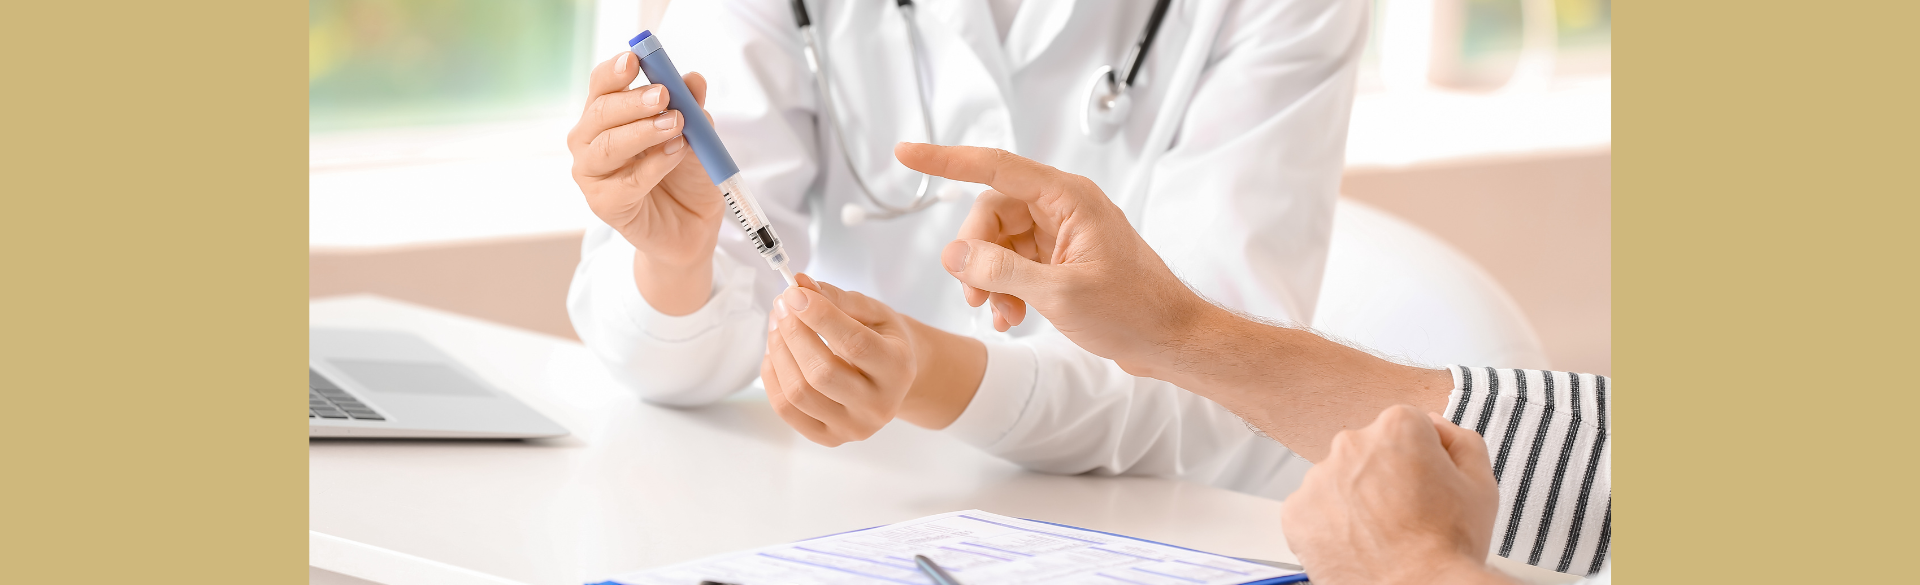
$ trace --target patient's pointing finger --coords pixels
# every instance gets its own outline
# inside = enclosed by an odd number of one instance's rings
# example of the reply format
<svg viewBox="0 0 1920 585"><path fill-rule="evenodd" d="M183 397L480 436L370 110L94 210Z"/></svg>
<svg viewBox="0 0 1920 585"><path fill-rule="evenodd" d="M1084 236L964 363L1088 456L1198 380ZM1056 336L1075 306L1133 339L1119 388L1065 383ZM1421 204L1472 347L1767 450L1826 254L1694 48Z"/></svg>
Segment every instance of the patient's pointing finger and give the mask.
<svg viewBox="0 0 1920 585"><path fill-rule="evenodd" d="M1023 201L1034 202L1049 194L1062 192L1066 181L1073 175L1000 149L966 146L943 146L906 142L901 142L895 148L896 158L913 170L958 181L990 185L996 190Z"/></svg>

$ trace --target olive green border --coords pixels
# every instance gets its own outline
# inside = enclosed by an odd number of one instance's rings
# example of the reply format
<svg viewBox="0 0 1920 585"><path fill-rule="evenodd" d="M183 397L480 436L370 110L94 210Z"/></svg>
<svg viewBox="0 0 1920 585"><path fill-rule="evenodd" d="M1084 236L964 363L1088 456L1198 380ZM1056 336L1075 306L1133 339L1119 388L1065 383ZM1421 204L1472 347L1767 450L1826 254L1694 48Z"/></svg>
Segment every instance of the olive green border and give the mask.
<svg viewBox="0 0 1920 585"><path fill-rule="evenodd" d="M0 155L0 297L6 301L0 324L0 441L5 513L0 516L0 582L298 583L304 581L305 441L296 394L283 391L303 378L306 232L305 3L229 1L188 2L10 2L0 20L0 54L6 55Z"/></svg>
<svg viewBox="0 0 1920 585"><path fill-rule="evenodd" d="M23 2L0 20L0 48L8 57L0 204L5 309L0 314L0 389L5 394L5 580L38 583L103 577L160 582L297 582L303 578L304 439L293 396L270 390L299 383L303 345L305 220L304 6L298 2ZM1819 3L1653 2L1615 6L1618 516L1616 530L1623 579L1653 583L1859 581L1904 577L1915 515L1912 442L1918 390L1910 373L1920 294L1920 193L1914 189L1919 3L1826 6Z"/></svg>
<svg viewBox="0 0 1920 585"><path fill-rule="evenodd" d="M1613 533L1623 583L1899 582L1911 578L1915 496L1916 360L1916 303L1920 301L1920 189L1916 189L1920 48L1920 3L1878 2L1841 5L1777 2L1636 2L1615 4L1615 259L1618 511Z"/></svg>

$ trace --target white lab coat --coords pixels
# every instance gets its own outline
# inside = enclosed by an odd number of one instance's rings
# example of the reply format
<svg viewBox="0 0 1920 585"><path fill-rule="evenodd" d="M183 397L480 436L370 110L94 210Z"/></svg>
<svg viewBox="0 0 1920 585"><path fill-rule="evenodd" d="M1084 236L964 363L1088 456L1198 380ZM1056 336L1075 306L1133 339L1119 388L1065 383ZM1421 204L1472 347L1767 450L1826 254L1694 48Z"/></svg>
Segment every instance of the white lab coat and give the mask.
<svg viewBox="0 0 1920 585"><path fill-rule="evenodd" d="M1127 210L1147 240L1194 289L1229 308L1282 321L1307 322L1313 315L1325 261L1357 68L1368 20L1367 0L1177 0L1173 4L1134 89L1131 117L1115 139L1098 145L1081 134L1081 114L1093 70L1120 62L1148 18L1152 0L1026 0L1002 42L984 0L921 0L918 19L927 46L936 143L998 147L1094 180ZM681 72L700 71L710 80L707 110L800 270L847 289L861 291L935 327L981 338L988 346L987 372L973 402L946 433L1027 467L1046 472L1167 475L1278 498L1293 490L1308 465L1210 401L1158 380L1135 377L1070 343L1034 315L1012 335L993 333L984 310L969 308L939 260L980 187L970 185L969 198L896 219L844 227L837 211L848 202L863 203L824 119L787 0L682 0L671 3L658 33ZM784 285L731 224L724 224L711 301L692 315L669 317L652 310L634 289L631 246L605 225L589 229L568 301L575 329L618 378L653 403L693 406L716 401L746 386L758 375L769 303ZM925 141L906 31L892 2L809 1L834 77L834 86L854 163L883 198L906 203L918 178L891 158L897 140Z"/></svg>

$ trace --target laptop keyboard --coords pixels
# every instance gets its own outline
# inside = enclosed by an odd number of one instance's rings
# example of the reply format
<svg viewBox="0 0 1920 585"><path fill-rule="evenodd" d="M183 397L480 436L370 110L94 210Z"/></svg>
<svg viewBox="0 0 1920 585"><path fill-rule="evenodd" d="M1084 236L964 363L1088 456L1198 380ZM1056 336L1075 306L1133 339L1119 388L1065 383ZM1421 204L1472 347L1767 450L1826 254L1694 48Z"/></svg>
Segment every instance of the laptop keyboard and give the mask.
<svg viewBox="0 0 1920 585"><path fill-rule="evenodd" d="M341 388L310 368L310 419L386 420L382 416Z"/></svg>

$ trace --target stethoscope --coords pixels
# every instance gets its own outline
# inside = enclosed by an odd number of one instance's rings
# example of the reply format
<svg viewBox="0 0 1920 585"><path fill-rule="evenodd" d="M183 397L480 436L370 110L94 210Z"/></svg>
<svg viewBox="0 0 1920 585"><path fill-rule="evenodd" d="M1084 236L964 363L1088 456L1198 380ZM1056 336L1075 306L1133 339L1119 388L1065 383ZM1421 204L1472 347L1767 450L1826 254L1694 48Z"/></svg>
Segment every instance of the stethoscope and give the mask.
<svg viewBox="0 0 1920 585"><path fill-rule="evenodd" d="M837 105L832 96L831 68L812 29L810 16L803 0L792 0L794 16L805 45L804 51L808 68L816 80L821 102L821 112L834 132L840 136L839 147L850 175L871 208L848 202L841 210L841 218L844 225L857 225L871 219L892 219L923 210L939 202L956 200L964 196L964 191L953 187L932 194L933 177L922 174L913 199L905 205L888 204L874 193L855 166L847 142L847 136L837 118ZM1109 141L1125 122L1131 107L1130 93L1172 0L1158 0L1144 29L1123 60L1120 67L1103 66L1096 70L1086 92L1088 96L1082 119L1082 133L1097 143ZM895 0L909 37L925 136L930 143L934 135L929 94L932 80L926 75L924 43L915 21L913 0Z"/></svg>

